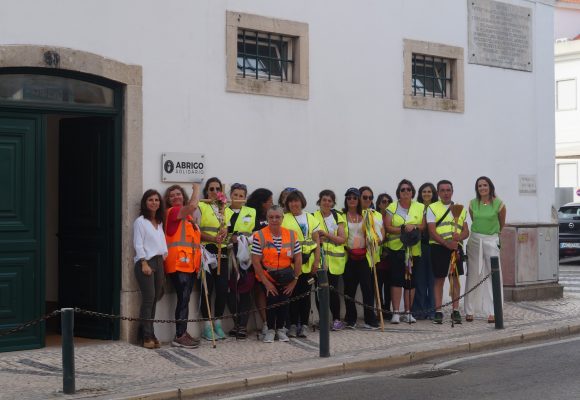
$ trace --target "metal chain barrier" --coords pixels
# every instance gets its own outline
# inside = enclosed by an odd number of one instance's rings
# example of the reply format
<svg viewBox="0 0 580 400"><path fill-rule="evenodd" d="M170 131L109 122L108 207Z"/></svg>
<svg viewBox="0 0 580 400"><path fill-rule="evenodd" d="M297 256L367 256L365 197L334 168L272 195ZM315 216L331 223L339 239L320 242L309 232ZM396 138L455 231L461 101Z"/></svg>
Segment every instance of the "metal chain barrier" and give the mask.
<svg viewBox="0 0 580 400"><path fill-rule="evenodd" d="M7 336L21 331L28 328L36 325L40 323L56 316L60 314L61 310L59 309L45 315L34 320L29 321L16 327L0 331L0 337Z"/></svg>
<svg viewBox="0 0 580 400"><path fill-rule="evenodd" d="M348 300L365 308L376 312L380 311L384 313L401 314L407 314L404 312L396 311L392 311L372 306L367 305L360 301L339 291L331 285L329 285L331 291L333 291L346 300ZM460 300L480 286L488 279L490 278L492 273L491 272L482 279L468 291L456 298L446 303L442 304L441 308L447 307L455 302ZM435 307L427 310L420 310L415 313L419 314L425 314L430 313L436 311Z"/></svg>

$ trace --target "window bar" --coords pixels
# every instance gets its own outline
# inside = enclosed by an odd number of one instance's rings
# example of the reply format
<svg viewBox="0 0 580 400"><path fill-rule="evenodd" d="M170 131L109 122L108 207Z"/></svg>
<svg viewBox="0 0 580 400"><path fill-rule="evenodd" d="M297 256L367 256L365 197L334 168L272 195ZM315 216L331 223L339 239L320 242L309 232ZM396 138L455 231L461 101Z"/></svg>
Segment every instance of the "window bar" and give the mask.
<svg viewBox="0 0 580 400"><path fill-rule="evenodd" d="M242 66L243 74L244 79L246 76L246 62L247 58L246 45L246 29L242 30L243 36L243 68Z"/></svg>
<svg viewBox="0 0 580 400"><path fill-rule="evenodd" d="M268 64L269 68L268 69L268 78L269 82L271 80L272 62L272 48L271 37L271 33L268 33L268 57L269 55Z"/></svg>
<svg viewBox="0 0 580 400"><path fill-rule="evenodd" d="M423 67L423 96L426 97L426 86L427 76L426 67L427 59L425 55L422 55Z"/></svg>
<svg viewBox="0 0 580 400"><path fill-rule="evenodd" d="M255 35L256 51L256 56L255 63L256 61L255 68L255 75L256 79L259 79L259 60L260 62L259 53L259 38L258 33L259 32L255 31Z"/></svg>
<svg viewBox="0 0 580 400"><path fill-rule="evenodd" d="M442 92L441 97L444 98L446 97L447 87L447 77L446 70L447 64L445 59L441 59L441 63L442 69L441 73L442 75Z"/></svg>
<svg viewBox="0 0 580 400"><path fill-rule="evenodd" d="M432 97L434 98L436 94L436 70L435 72L436 67L435 60L435 56L431 56L431 60L432 82L433 91L432 89Z"/></svg>
<svg viewBox="0 0 580 400"><path fill-rule="evenodd" d="M412 81L413 91L413 95L416 95L417 93L416 78L417 80L416 73L416 55L414 52L412 55Z"/></svg>
<svg viewBox="0 0 580 400"><path fill-rule="evenodd" d="M280 82L283 82L284 74L284 68L286 61L284 58L283 51L283 36L279 34L279 52L280 72Z"/></svg>

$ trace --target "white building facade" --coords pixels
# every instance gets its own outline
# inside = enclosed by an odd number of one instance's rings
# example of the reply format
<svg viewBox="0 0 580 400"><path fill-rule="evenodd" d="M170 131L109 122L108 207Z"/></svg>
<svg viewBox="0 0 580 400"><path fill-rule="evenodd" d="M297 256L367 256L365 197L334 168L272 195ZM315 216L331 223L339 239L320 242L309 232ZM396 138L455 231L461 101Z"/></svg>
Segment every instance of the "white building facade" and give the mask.
<svg viewBox="0 0 580 400"><path fill-rule="evenodd" d="M226 183L243 182L251 189L267 187L276 194L287 185L304 191L312 212L320 189L335 190L340 206L347 187L369 185L378 193L394 194L397 182L404 177L418 185L449 178L455 185L454 201L466 204L474 195L475 178L485 174L494 181L498 195L507 203L508 223L527 227L533 235L552 223L554 177L553 56L554 4L547 0L507 0L503 2L442 0L351 1L316 2L301 0L291 2L182 0L161 4L149 1L38 2L23 0L10 4L11 12L0 15L0 132L10 163L4 178L11 194L4 204L6 228L0 237L0 273L7 277L8 304L0 327L11 327L59 306L73 304L113 314L138 315L140 295L133 274L132 226L143 190L154 187L161 192L172 183L162 181L162 154L169 152L204 154L205 177L218 176ZM527 13L527 67L510 68L485 65L470 53L469 36L475 29L473 2L484 7L514 7L506 12ZM88 336L98 330L100 337L134 339L134 324L94 326L91 319L79 319ZM260 59L248 57L245 73L238 65L242 40L250 50L284 56L255 75ZM45 330L39 328L0 343L4 350L42 346ZM172 318L176 296L169 290L156 309L159 318ZM159 326L160 340L169 341L174 327ZM536 262L557 264L557 259L534 258ZM26 25L13 15L26 15Z"/></svg>

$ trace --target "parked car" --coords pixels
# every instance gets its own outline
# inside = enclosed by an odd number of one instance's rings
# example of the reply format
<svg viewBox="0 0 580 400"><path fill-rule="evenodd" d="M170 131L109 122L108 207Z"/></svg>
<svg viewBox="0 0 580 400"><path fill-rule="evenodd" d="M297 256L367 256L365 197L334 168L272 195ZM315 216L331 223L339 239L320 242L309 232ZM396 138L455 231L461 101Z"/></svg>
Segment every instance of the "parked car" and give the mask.
<svg viewBox="0 0 580 400"><path fill-rule="evenodd" d="M571 256L580 255L580 203L569 203L560 207L558 211L559 227L559 252L561 257L566 256Z"/></svg>

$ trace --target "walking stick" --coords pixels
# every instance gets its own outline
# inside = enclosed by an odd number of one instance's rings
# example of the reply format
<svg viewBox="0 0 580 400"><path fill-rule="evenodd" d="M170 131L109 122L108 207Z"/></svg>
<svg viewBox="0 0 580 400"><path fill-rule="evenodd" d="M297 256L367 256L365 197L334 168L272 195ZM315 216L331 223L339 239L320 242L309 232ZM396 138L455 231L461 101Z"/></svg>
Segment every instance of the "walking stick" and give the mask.
<svg viewBox="0 0 580 400"><path fill-rule="evenodd" d="M234 291L235 305L235 311L236 316L234 319L234 327L236 330L236 340L238 340L239 326L239 316L237 316L238 312L238 305L239 301L238 296L238 280L240 275L232 245L232 247L228 247L228 256L231 261L234 271L236 275L236 279Z"/></svg>
<svg viewBox="0 0 580 400"><path fill-rule="evenodd" d="M374 224L371 223L371 219L370 214L373 211L368 209L365 218L367 246L370 251L371 263L374 264L370 266L373 271L375 294L377 307L379 310L379 318L381 326L381 331L385 332L384 331L384 320L382 311L382 307L379 289L378 286L378 279L376 270L375 259L376 244L375 239L373 236Z"/></svg>
<svg viewBox="0 0 580 400"><path fill-rule="evenodd" d="M213 322L210 305L208 297L207 281L206 280L205 269L203 265L201 267L201 272L202 280L207 308L211 330L212 336L212 340L213 348L216 348L216 344L214 330Z"/></svg>
<svg viewBox="0 0 580 400"><path fill-rule="evenodd" d="M459 204L453 204L449 207L451 207L451 213L454 218L454 225L453 234L457 233L457 227L459 218L463 212L464 206ZM455 274L457 278L459 277L457 266L457 256L459 251L458 249L452 252L449 269L449 275ZM453 288L454 284L452 279L450 279L450 296L453 301ZM460 283L458 279L459 290L460 288Z"/></svg>

